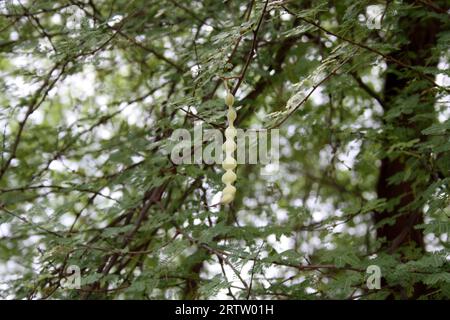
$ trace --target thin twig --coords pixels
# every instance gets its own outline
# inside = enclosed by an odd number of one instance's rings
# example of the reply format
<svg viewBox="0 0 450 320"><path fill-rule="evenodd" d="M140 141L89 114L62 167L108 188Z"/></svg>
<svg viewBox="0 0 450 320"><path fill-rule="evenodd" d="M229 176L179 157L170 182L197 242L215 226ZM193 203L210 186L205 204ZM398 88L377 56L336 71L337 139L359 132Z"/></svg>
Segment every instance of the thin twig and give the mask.
<svg viewBox="0 0 450 320"><path fill-rule="evenodd" d="M350 57L348 57L340 64L332 70L329 74L316 84L315 84L305 97L293 108L288 112L287 116L286 116L280 121L271 127L269 128L272 129L277 128L281 126L292 114L306 102L315 91L320 86L327 81L333 76L337 73L336 72L350 60Z"/></svg>
<svg viewBox="0 0 450 320"><path fill-rule="evenodd" d="M238 81L232 91L232 94L235 95L241 84L244 78L249 65L251 61L253 56L254 56L257 45L257 36L262 24L266 11L269 1L270 0L266 0L260 17L256 28L253 32L253 39L251 48L249 52L245 63L242 71L238 79Z"/></svg>

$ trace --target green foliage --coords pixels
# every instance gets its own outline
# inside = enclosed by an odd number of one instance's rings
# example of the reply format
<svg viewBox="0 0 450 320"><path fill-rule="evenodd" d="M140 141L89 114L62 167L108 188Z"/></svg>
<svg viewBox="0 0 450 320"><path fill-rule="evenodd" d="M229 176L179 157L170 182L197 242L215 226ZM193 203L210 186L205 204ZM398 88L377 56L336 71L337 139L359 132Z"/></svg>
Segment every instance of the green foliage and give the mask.
<svg viewBox="0 0 450 320"><path fill-rule="evenodd" d="M450 269L448 264L450 199L450 128L448 95L449 21L445 2L435 1L437 9L425 2L401 1L215 1L211 0L117 1L5 1L0 3L0 290L0 298L59 299L203 299L216 298L321 299L450 298ZM221 187L221 166L204 164L175 165L170 159L172 131L183 127L192 133L195 123L207 128L225 128L224 76L235 89L238 128L280 128L281 142L280 171L271 176L260 175L261 165L238 165L237 198L231 206L212 206ZM405 19L434 20L440 25L435 42L423 59L411 49L400 53L411 41L403 25ZM396 248L378 233L385 226L395 226L413 211L425 218L409 227L424 233L425 246L405 240ZM384 186L408 186L408 194L379 196L381 161L401 162L402 168L389 176ZM69 266L80 267L81 289L70 289L61 285ZM367 289L367 266L379 265L383 279L379 290ZM368 25L373 4L382 10L379 29ZM398 89L383 86L391 75L397 76ZM379 212L388 213L375 223L373 216ZM415 63L417 56L427 64Z"/></svg>

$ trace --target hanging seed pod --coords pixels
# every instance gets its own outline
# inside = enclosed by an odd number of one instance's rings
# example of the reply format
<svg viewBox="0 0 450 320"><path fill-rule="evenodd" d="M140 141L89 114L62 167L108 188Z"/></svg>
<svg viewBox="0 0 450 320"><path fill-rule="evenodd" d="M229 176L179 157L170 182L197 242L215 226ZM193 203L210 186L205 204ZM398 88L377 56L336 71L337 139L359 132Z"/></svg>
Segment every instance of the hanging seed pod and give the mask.
<svg viewBox="0 0 450 320"><path fill-rule="evenodd" d="M224 161L222 162L222 166L224 170L232 170L237 167L236 160L234 158L230 157L226 157Z"/></svg>
<svg viewBox="0 0 450 320"><path fill-rule="evenodd" d="M228 107L232 107L232 106L234 103L234 96L230 93L232 92L227 92L226 99L225 97L225 102Z"/></svg>
<svg viewBox="0 0 450 320"><path fill-rule="evenodd" d="M231 109L230 109L227 114L227 116L229 120L230 121L234 121L236 119L237 115L235 110Z"/></svg>
<svg viewBox="0 0 450 320"><path fill-rule="evenodd" d="M221 203L223 204L227 204L233 201L235 196L236 188L230 184L228 184L224 189L222 193Z"/></svg>
<svg viewBox="0 0 450 320"><path fill-rule="evenodd" d="M225 174L222 177L222 182L225 184L230 184L235 182L237 177L235 173L231 170L227 170Z"/></svg>
<svg viewBox="0 0 450 320"><path fill-rule="evenodd" d="M226 140L226 142L222 145L224 151L230 153L234 152L236 149L236 143L232 140Z"/></svg>
<svg viewBox="0 0 450 320"><path fill-rule="evenodd" d="M232 141L237 134L237 130L232 126L230 126L226 128L225 132L225 136L227 139L231 139Z"/></svg>
<svg viewBox="0 0 450 320"><path fill-rule="evenodd" d="M222 197L220 203L225 204L231 203L234 199L236 191L236 188L232 184L236 181L237 177L235 172L233 171L236 167L237 164L235 158L233 158L233 154L236 149L235 137L237 136L237 131L233 124L237 116L236 112L233 107L234 97L229 90L225 98L225 103L228 107L227 117L228 121L228 126L225 131L225 137L226 139L223 145L223 149L225 152L225 158L223 162L222 161L222 166L226 171L222 178L222 182L226 185L222 193Z"/></svg>

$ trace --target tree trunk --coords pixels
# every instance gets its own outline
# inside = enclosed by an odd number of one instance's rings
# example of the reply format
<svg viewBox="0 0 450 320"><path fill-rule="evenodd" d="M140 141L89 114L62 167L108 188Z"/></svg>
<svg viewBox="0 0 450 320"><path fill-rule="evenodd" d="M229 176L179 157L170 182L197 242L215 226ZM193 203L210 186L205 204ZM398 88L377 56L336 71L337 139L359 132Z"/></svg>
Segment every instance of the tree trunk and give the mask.
<svg viewBox="0 0 450 320"><path fill-rule="evenodd" d="M394 224L381 224L377 226L377 239L384 239L382 247L390 253L398 251L402 246L409 245L424 250L423 232L415 227L423 222L423 216L422 207L414 205L419 195L427 188L427 183L417 183L413 178L399 183L390 183L390 179L395 175L407 171L407 166L418 159L413 159L412 156L401 155L396 157L386 157L382 159L377 189L378 197L385 199L392 204L388 209L375 213L374 218L376 224L387 218L394 218ZM419 102L409 107L414 111L403 113L395 117L385 120L384 125L386 136L398 138L396 142L406 142L417 138L422 142L425 138L420 132L433 122L434 114L434 94L432 89L433 83L427 80L427 85L413 90L410 85L419 80L423 80L423 76L392 61L387 61L387 72L384 91L385 116L399 103L405 103L404 99L416 95ZM420 6L408 12L407 15L401 18L399 27L408 41L401 48L390 56L407 65L414 66L436 66L438 62L433 56L432 51L436 44L436 39L440 29L439 20L432 18L422 19L416 16L422 11L431 9L429 7ZM423 288L417 287L414 292L414 298L423 293ZM384 150L388 150L393 142L385 140ZM429 174L427 169L423 164L419 170ZM400 295L404 297L403 290L399 288ZM427 116L421 118L417 115ZM430 177L428 184L432 182Z"/></svg>

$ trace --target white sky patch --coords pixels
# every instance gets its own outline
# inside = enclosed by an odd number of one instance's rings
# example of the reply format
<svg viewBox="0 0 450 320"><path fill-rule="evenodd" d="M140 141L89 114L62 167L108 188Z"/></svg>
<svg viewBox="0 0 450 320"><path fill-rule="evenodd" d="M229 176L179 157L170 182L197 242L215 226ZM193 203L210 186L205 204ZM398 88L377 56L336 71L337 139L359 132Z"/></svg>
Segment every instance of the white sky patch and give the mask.
<svg viewBox="0 0 450 320"><path fill-rule="evenodd" d="M10 167L16 167L20 164L20 160L16 159L12 159L10 163Z"/></svg>
<svg viewBox="0 0 450 320"><path fill-rule="evenodd" d="M437 105L437 109L439 110L438 119L441 123L449 119L450 119L450 95L445 95L439 99L438 98ZM450 77L443 73L441 73L436 76L436 83L441 86L446 87L450 86ZM443 58L441 58L438 64L438 68L441 70L448 70L450 67L450 63Z"/></svg>
<svg viewBox="0 0 450 320"><path fill-rule="evenodd" d="M9 223L1 223L0 226L0 237L6 237L11 236L11 228Z"/></svg>
<svg viewBox="0 0 450 320"><path fill-rule="evenodd" d="M62 16L60 14L56 13L57 14L53 14L50 19L51 22L56 25L60 25L62 22Z"/></svg>
<svg viewBox="0 0 450 320"><path fill-rule="evenodd" d="M64 214L59 218L60 223L66 227L70 227L73 223L75 219L75 217L73 215L69 214Z"/></svg>
<svg viewBox="0 0 450 320"><path fill-rule="evenodd" d="M208 205L214 205L220 202L222 194L222 192L217 192L217 193L213 195L211 199L211 203ZM216 212L220 211L220 206L215 206L217 207L211 207L209 210L212 212Z"/></svg>
<svg viewBox="0 0 450 320"><path fill-rule="evenodd" d="M10 34L10 40L13 41L17 41L19 38L19 33L15 31L12 31Z"/></svg>
<svg viewBox="0 0 450 320"><path fill-rule="evenodd" d="M50 163L49 168L50 170L55 171L61 172L65 171L65 168L61 161L57 160L55 160Z"/></svg>
<svg viewBox="0 0 450 320"><path fill-rule="evenodd" d="M328 145L325 145L323 149L319 151L319 164L321 168L326 168L330 163L332 159L332 151L333 151L331 146L327 144Z"/></svg>
<svg viewBox="0 0 450 320"><path fill-rule="evenodd" d="M121 65L118 70L119 74L124 77L128 77L129 76L131 72L130 67L128 64L121 64Z"/></svg>
<svg viewBox="0 0 450 320"><path fill-rule="evenodd" d="M137 163L143 161L145 158L142 156L134 155L130 157L132 158L130 159L134 162L132 163Z"/></svg>
<svg viewBox="0 0 450 320"><path fill-rule="evenodd" d="M381 27L381 20L383 13L385 10L385 6L380 4L376 5L370 5L366 7L366 15L367 19L366 23L368 24L367 27L374 29L380 29Z"/></svg>
<svg viewBox="0 0 450 320"><path fill-rule="evenodd" d="M66 158L62 157L62 158L57 160L53 160L49 167L50 169L56 171L61 171L60 172L69 170L72 171L76 171L79 169L81 162L77 162L69 160Z"/></svg>
<svg viewBox="0 0 450 320"><path fill-rule="evenodd" d="M96 77L94 72L88 68L84 68L83 72L67 76L63 81L57 88L58 95L62 97L67 96L72 98L76 98L81 100L85 100L89 97L95 96L96 81Z"/></svg>
<svg viewBox="0 0 450 320"><path fill-rule="evenodd" d="M329 101L329 97L325 94L323 92L323 86L320 86L311 94L310 98L313 104L317 106L322 105L328 102Z"/></svg>
<svg viewBox="0 0 450 320"><path fill-rule="evenodd" d="M312 214L312 215L314 222L319 222L325 219L327 215L325 212L319 211L314 211Z"/></svg>
<svg viewBox="0 0 450 320"><path fill-rule="evenodd" d="M311 210L312 214L312 217L314 222L318 222L323 220L327 218L336 211L335 210L334 206L330 203L326 202L322 202L321 203L320 198L314 197L310 197L306 202L306 207Z"/></svg>
<svg viewBox="0 0 450 320"><path fill-rule="evenodd" d="M203 25L201 28L201 32L204 34L209 34L214 30L212 26L207 25Z"/></svg>
<svg viewBox="0 0 450 320"><path fill-rule="evenodd" d="M95 100L95 103L100 106L107 106L107 105L109 101L109 97L105 95L97 95L94 100Z"/></svg>
<svg viewBox="0 0 450 320"><path fill-rule="evenodd" d="M286 12L283 12L280 16L281 20L284 21L289 21L291 20L293 16L290 14Z"/></svg>
<svg viewBox="0 0 450 320"><path fill-rule="evenodd" d="M337 165L338 169L343 170L348 170L352 168L354 166L357 155L359 154L362 142L359 140L354 140L347 144L345 148L345 152L338 155L338 159L342 162L340 164L338 161Z"/></svg>
<svg viewBox="0 0 450 320"><path fill-rule="evenodd" d="M81 22L85 14L80 8L73 6L69 6L71 7L65 8L65 12L71 15L67 17L66 26L69 30L79 30L81 27Z"/></svg>
<svg viewBox="0 0 450 320"><path fill-rule="evenodd" d="M264 178L268 181L273 181L277 180L278 176L277 173L279 173L280 169L280 165L277 163L269 163L269 164L262 166L260 174L266 177Z"/></svg>
<svg viewBox="0 0 450 320"><path fill-rule="evenodd" d="M106 125L101 125L97 128L96 133L96 134L100 139L105 140L110 140L113 135L113 131Z"/></svg>
<svg viewBox="0 0 450 320"><path fill-rule="evenodd" d="M282 224L283 223L287 222L289 217L287 211L284 209L279 208L279 209L275 211L277 219L278 222Z"/></svg>
<svg viewBox="0 0 450 320"><path fill-rule="evenodd" d="M53 47L51 43L48 38L42 38L38 40L38 42L37 49L41 51L41 52L45 52L52 51L53 49Z"/></svg>
<svg viewBox="0 0 450 320"><path fill-rule="evenodd" d="M38 125L43 123L44 117L44 113L43 111L38 109L31 114L29 118L29 121L33 122L34 124L38 124Z"/></svg>
<svg viewBox="0 0 450 320"><path fill-rule="evenodd" d="M133 125L140 126L140 127L144 126L145 118L145 114L138 104L134 103L122 111L121 115L127 121L129 125Z"/></svg>
<svg viewBox="0 0 450 320"><path fill-rule="evenodd" d="M63 112L63 116L65 119L65 123L66 121L67 126L72 126L78 120L77 113L76 113L71 110L65 110L64 114ZM76 131L76 128L75 129Z"/></svg>
<svg viewBox="0 0 450 320"><path fill-rule="evenodd" d="M115 15L106 23L111 27L119 23L123 20L123 15Z"/></svg>
<svg viewBox="0 0 450 320"><path fill-rule="evenodd" d="M187 106L186 109L191 113L195 115L199 114L198 113L198 111L196 107L192 106Z"/></svg>
<svg viewBox="0 0 450 320"><path fill-rule="evenodd" d="M13 77L5 77L4 81L5 81L6 85L8 88L8 94L12 99L13 101L17 99L13 99L15 98L24 98L29 96L33 94L39 87L39 83L30 83L26 81L25 80L22 76L17 76Z"/></svg>
<svg viewBox="0 0 450 320"><path fill-rule="evenodd" d="M387 68L386 62L382 60L378 59L375 63L371 69L371 72L370 76L364 76L362 80L372 84L376 92L381 92L384 83L382 75L386 70Z"/></svg>
<svg viewBox="0 0 450 320"><path fill-rule="evenodd" d="M239 210L237 214L239 220L242 224L255 226L256 227L264 227L268 225L269 224L269 220L267 218L265 213L262 214L258 216L254 215L249 215L247 211L243 210Z"/></svg>
<svg viewBox="0 0 450 320"><path fill-rule="evenodd" d="M287 237L283 235L279 238L279 242L276 238L275 235L269 235L267 238L267 243L271 246L279 253L287 250L292 249L295 247L295 240L291 237Z"/></svg>
<svg viewBox="0 0 450 320"><path fill-rule="evenodd" d="M308 48L308 52L306 53L304 58L310 61L318 60L320 56L320 55L317 49L315 48Z"/></svg>
<svg viewBox="0 0 450 320"><path fill-rule="evenodd" d="M110 196L111 198L116 200L118 201L122 198L123 194L123 192L121 191L115 191L111 192Z"/></svg>
<svg viewBox="0 0 450 320"><path fill-rule="evenodd" d="M103 155L97 158L94 158L91 154L87 154L82 157L82 158L79 163L81 169L82 168L88 175L93 176L97 176L97 177L101 176L102 172L98 169L98 167L103 165L108 159L109 158L107 155Z"/></svg>
<svg viewBox="0 0 450 320"><path fill-rule="evenodd" d="M190 69L192 77L195 78L198 74L200 69L199 65L195 65L190 68Z"/></svg>

